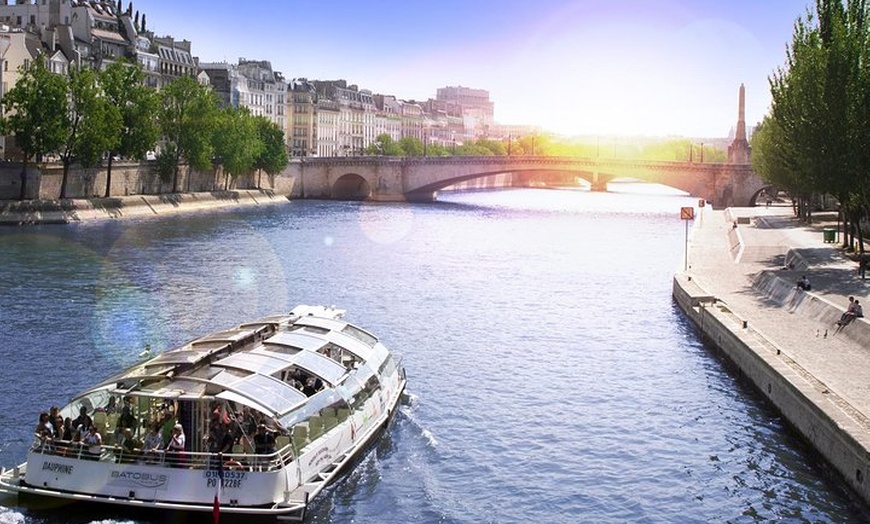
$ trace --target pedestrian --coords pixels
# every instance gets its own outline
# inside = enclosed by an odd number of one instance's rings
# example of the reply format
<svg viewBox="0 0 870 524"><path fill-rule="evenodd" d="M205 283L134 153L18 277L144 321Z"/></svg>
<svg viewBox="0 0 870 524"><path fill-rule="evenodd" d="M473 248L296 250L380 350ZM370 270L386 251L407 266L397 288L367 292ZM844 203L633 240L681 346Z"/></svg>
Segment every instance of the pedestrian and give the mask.
<svg viewBox="0 0 870 524"><path fill-rule="evenodd" d="M807 291L811 290L811 285L806 275L803 275L797 282L796 286L797 288L802 290Z"/></svg>
<svg viewBox="0 0 870 524"><path fill-rule="evenodd" d="M865 275L868 265L870 265L870 256L862 256L859 261L858 272L861 279L865 281Z"/></svg>
<svg viewBox="0 0 870 524"><path fill-rule="evenodd" d="M837 323L837 327L835 331L835 335L837 333L857 318L863 318L863 310L860 301L850 296L850 304L848 308Z"/></svg>

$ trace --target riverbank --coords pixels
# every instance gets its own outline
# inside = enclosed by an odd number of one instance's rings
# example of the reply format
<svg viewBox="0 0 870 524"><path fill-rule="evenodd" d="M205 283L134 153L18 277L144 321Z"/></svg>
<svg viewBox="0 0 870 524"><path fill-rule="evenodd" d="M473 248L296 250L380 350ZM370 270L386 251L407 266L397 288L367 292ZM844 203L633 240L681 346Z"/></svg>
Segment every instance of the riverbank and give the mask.
<svg viewBox="0 0 870 524"><path fill-rule="evenodd" d="M688 247L688 268L674 277L674 298L684 312L782 414L787 421L823 456L866 503L870 502L870 382L870 323L861 318L837 333L835 323L848 304L848 296L854 296L866 306L870 297L870 282L859 279L856 263L844 256L835 243L825 243L824 227L832 225L821 221L809 226L796 222L788 208L741 208L722 211L703 210L696 219ZM807 292L796 289L795 281L807 274L813 289Z"/></svg>
<svg viewBox="0 0 870 524"><path fill-rule="evenodd" d="M54 201L38 200L14 201L0 201L0 225L9 225L14 226L44 224L64 224L92 220L155 216L232 207L255 206L288 203L288 197L267 190L241 190L201 193L185 193L158 195L140 195L121 197L59 200Z"/></svg>

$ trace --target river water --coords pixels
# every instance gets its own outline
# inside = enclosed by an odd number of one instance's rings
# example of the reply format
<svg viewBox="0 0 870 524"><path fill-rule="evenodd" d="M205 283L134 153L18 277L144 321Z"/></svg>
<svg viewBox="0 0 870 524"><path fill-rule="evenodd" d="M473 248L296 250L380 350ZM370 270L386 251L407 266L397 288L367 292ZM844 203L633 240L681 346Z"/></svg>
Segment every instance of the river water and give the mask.
<svg viewBox="0 0 870 524"><path fill-rule="evenodd" d="M0 464L8 467L23 461L38 412L134 362L147 343L157 352L206 333L305 303L337 305L348 310L347 319L377 334L387 346L403 356L411 397L379 444L315 506L309 522L359 523L802 522L867 522L870 514L715 351L705 345L671 300L672 275L683 266L685 231L678 209L698 202L684 196L549 190L443 193L438 203L413 205L300 201L265 208L57 226L0 229ZM6 500L0 508L0 523L144 522L120 510L99 516L57 512L34 512Z"/></svg>

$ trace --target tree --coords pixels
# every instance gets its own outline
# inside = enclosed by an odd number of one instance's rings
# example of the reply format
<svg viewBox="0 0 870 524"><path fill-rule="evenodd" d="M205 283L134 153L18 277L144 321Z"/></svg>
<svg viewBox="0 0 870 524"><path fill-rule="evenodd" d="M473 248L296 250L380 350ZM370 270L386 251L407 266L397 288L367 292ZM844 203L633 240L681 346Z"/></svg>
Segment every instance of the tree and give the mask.
<svg viewBox="0 0 870 524"><path fill-rule="evenodd" d="M404 152L400 144L393 139L389 134L383 133L376 137L375 141L367 147L365 153L371 155L398 156L403 156Z"/></svg>
<svg viewBox="0 0 870 524"><path fill-rule="evenodd" d="M22 151L24 159L21 175L20 200L24 200L26 196L26 175L27 165L30 160L40 161L44 155L57 151L63 143L67 126L67 118L66 79L49 71L41 54L37 59L33 60L28 68L21 70L22 75L14 87L3 97L4 112L8 115L4 120L3 124L5 134L14 134L16 144Z"/></svg>
<svg viewBox="0 0 870 524"><path fill-rule="evenodd" d="M104 154L115 147L118 142L118 131L121 125L120 111L104 97L95 72L87 68L76 68L71 70L67 84L68 92L66 97L67 103L66 135L60 156L63 166L63 173L60 194L61 199L66 198L69 168L74 159L86 167L96 165Z"/></svg>
<svg viewBox="0 0 870 524"><path fill-rule="evenodd" d="M221 165L227 177L225 189L228 188L229 177L236 177L248 173L253 169L255 161L261 153L264 147L259 134L257 123L246 108L225 107L218 112L217 122L213 136L213 145L215 153L215 165Z"/></svg>
<svg viewBox="0 0 870 524"><path fill-rule="evenodd" d="M160 134L160 128L157 120L160 104L160 100L155 90L144 84L145 75L140 65L117 60L100 73L99 78L105 97L120 112L121 124L117 132L119 140L116 145L108 151L105 197L110 197L113 158L117 155L123 157L143 160L148 152L154 149Z"/></svg>
<svg viewBox="0 0 870 524"><path fill-rule="evenodd" d="M413 137L404 137L399 140L398 144L402 150L404 156L423 156L424 150L423 143L420 139Z"/></svg>
<svg viewBox="0 0 870 524"><path fill-rule="evenodd" d="M289 162L285 143L283 130L276 124L270 121L264 117L260 116L256 120L259 137L263 147L255 162L254 166L261 174L264 170L270 177L282 172ZM261 185L258 177L257 185L259 189Z"/></svg>
<svg viewBox="0 0 870 524"><path fill-rule="evenodd" d="M196 82L193 78L184 76L176 80L161 90L162 105L159 116L160 125L166 145L173 155L172 192L178 192L179 166L182 159L188 163L190 169L206 170L211 166L213 153L212 135L217 119L218 107L215 95L206 87Z"/></svg>

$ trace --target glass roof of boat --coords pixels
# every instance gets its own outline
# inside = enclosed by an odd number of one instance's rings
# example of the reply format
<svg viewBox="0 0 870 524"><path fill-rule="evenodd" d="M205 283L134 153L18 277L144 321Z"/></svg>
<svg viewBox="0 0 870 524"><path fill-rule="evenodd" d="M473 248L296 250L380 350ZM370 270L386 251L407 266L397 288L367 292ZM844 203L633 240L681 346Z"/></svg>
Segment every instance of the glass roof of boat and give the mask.
<svg viewBox="0 0 870 524"><path fill-rule="evenodd" d="M238 353L230 355L222 359L215 363L216 366L231 367L241 369L255 373L271 375L289 367L290 363L285 358L281 358L274 353L270 355L266 352L252 351L250 352Z"/></svg>
<svg viewBox="0 0 870 524"><path fill-rule="evenodd" d="M321 353L301 352L293 356L294 365L303 368L317 375L330 384L335 385L344 376L347 371L343 366Z"/></svg>
<svg viewBox="0 0 870 524"><path fill-rule="evenodd" d="M263 405L275 414L284 413L305 402L307 396L286 383L272 377L264 375L251 375L227 386L233 391L226 391L216 395L220 398L239 401L248 404L253 403Z"/></svg>
<svg viewBox="0 0 870 524"><path fill-rule="evenodd" d="M309 316L299 318L294 324L296 325L311 326L340 332L348 324L341 320Z"/></svg>
<svg viewBox="0 0 870 524"><path fill-rule="evenodd" d="M316 351L320 349L327 343L323 338L302 333L296 332L281 332L263 341L265 345L273 344L312 351Z"/></svg>
<svg viewBox="0 0 870 524"><path fill-rule="evenodd" d="M159 355L147 363L147 367L158 366L181 364L193 364L213 351L212 349L183 349L165 352Z"/></svg>
<svg viewBox="0 0 870 524"><path fill-rule="evenodd" d="M350 351L359 357L364 360L368 360L372 354L372 348L355 338L340 332L332 332L325 336L329 341Z"/></svg>
<svg viewBox="0 0 870 524"><path fill-rule="evenodd" d="M244 339L255 334L257 330L249 329L230 329L211 334L198 339L192 342L191 345L198 345L205 343L218 341L225 342L232 342Z"/></svg>

